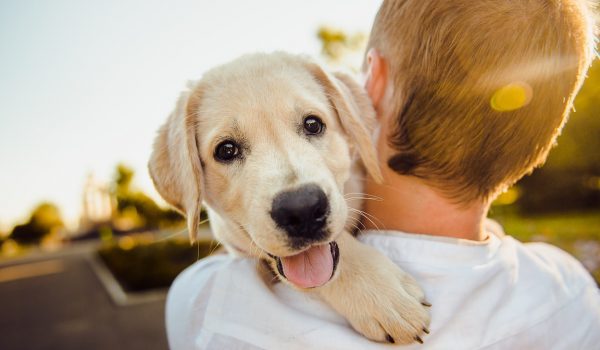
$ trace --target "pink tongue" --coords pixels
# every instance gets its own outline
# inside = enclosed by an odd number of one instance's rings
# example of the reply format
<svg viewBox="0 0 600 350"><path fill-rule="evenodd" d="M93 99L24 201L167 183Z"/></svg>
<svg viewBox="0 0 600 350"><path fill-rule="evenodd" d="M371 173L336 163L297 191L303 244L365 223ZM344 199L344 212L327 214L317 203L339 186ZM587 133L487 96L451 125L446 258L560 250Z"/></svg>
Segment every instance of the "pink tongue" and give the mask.
<svg viewBox="0 0 600 350"><path fill-rule="evenodd" d="M289 257L281 258L282 267L286 278L292 283L298 287L303 288L310 288L320 286L329 281L333 273L333 259L329 244L310 247L311 248L299 254Z"/></svg>

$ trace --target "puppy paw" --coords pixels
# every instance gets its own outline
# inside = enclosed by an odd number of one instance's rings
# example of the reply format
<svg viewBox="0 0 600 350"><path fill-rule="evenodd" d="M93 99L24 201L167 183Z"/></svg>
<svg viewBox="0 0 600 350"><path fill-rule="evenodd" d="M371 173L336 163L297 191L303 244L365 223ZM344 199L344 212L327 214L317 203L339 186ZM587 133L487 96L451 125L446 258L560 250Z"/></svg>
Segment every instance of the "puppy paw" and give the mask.
<svg viewBox="0 0 600 350"><path fill-rule="evenodd" d="M354 329L368 338L375 341L399 344L407 344L415 342L423 343L427 334L430 322L429 309L430 305L427 301L423 292L414 279L406 273L375 249L362 244L356 241L351 242L340 242L340 260L337 277L324 286L318 288L317 292L335 309L347 319Z"/></svg>
<svg viewBox="0 0 600 350"><path fill-rule="evenodd" d="M423 343L424 338L429 332L430 317L428 309L430 304L425 300L422 291L410 276L400 272L393 277L389 275L384 279L373 276L364 281L360 290L353 291L353 293L363 293L362 297L347 301L353 305L345 310L345 316L353 328L370 339L381 342L401 344L407 344L415 342Z"/></svg>

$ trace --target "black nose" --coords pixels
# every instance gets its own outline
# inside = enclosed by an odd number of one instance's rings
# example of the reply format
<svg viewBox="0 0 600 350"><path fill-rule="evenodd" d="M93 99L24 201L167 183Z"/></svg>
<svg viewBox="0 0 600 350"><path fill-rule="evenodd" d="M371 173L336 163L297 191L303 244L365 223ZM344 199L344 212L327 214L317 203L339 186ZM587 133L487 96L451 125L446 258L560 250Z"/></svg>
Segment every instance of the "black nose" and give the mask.
<svg viewBox="0 0 600 350"><path fill-rule="evenodd" d="M329 212L329 203L326 195L318 185L310 184L295 190L279 193L274 199L272 205L271 216L277 225L286 231L291 238L312 239L321 239L324 235L323 229Z"/></svg>

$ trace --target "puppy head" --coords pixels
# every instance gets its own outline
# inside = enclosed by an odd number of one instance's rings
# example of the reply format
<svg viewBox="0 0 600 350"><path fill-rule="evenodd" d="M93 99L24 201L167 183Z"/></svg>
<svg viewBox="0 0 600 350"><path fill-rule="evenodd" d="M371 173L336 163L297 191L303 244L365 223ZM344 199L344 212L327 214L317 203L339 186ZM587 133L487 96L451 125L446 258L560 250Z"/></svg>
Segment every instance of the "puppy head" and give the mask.
<svg viewBox="0 0 600 350"><path fill-rule="evenodd" d="M246 56L210 71L188 92L183 93L174 112L159 132L149 166L151 175L161 195L187 216L190 238L195 239L201 199L221 218L237 228L217 238L234 247L249 240L256 247L244 247L246 252L265 253L281 263L276 257L292 257L310 250L313 257L337 254L334 245L326 246L343 231L349 211L343 195L344 184L349 178L352 154L356 150L370 175L377 180L381 178L369 128L374 120L374 112L367 97L351 79L343 75L331 75L314 63L299 57L279 53Z"/></svg>

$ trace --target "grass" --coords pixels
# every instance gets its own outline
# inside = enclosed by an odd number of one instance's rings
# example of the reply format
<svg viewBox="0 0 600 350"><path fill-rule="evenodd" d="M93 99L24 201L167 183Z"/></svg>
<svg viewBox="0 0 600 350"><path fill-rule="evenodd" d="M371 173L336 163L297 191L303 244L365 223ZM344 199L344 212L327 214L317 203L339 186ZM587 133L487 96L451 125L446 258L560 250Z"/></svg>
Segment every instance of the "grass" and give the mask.
<svg viewBox="0 0 600 350"><path fill-rule="evenodd" d="M555 245L568 252L580 260L593 276L600 286L600 210L572 213L550 214L527 216L518 215L513 211L501 207L492 209L490 216L503 226L506 233L523 242L541 241Z"/></svg>

